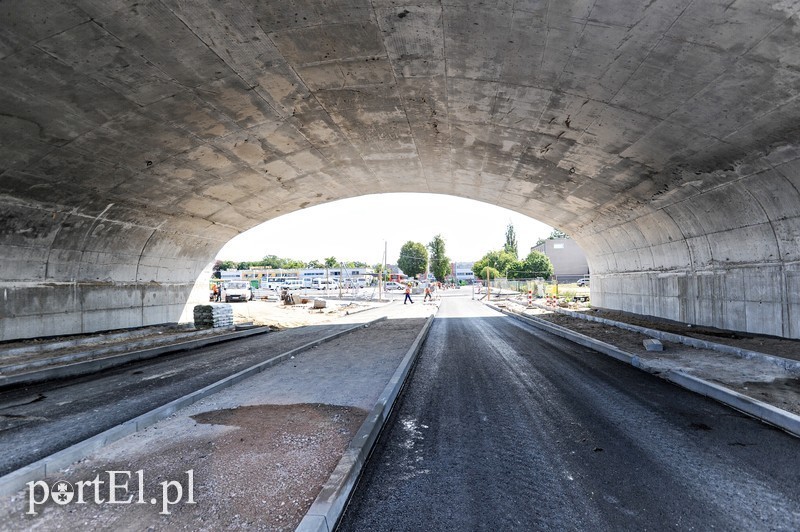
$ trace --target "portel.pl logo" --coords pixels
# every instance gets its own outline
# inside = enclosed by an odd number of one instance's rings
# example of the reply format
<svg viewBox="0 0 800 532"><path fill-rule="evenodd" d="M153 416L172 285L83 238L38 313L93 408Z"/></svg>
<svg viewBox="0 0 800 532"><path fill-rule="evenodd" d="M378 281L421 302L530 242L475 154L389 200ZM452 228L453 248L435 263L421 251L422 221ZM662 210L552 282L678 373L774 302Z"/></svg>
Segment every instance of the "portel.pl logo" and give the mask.
<svg viewBox="0 0 800 532"><path fill-rule="evenodd" d="M194 483L193 470L186 471L186 490L180 481L165 481L158 483L161 487L159 497L145 498L144 470L139 470L132 473L128 471L106 471L107 480L101 480L100 473L92 480L76 482L74 486L65 480L58 480L50 484L41 480L28 482L28 515L37 515L36 507L51 501L58 505L79 504L87 504L91 501L95 504L148 504L161 506L160 515L170 515L170 506L183 502L185 504L194 504ZM129 485L134 475L138 486L138 497L134 501L134 495L129 493Z"/></svg>

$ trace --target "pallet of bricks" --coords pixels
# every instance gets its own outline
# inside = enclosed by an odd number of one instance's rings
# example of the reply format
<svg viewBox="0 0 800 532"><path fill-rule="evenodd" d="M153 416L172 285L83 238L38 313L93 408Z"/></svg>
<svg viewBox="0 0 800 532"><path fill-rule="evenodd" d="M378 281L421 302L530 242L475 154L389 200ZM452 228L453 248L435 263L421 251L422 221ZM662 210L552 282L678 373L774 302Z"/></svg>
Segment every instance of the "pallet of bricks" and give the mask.
<svg viewBox="0 0 800 532"><path fill-rule="evenodd" d="M227 304L216 304L212 305L198 305L194 307L194 327L200 329L205 328L215 328L224 327L228 328L233 326L233 310L231 305Z"/></svg>

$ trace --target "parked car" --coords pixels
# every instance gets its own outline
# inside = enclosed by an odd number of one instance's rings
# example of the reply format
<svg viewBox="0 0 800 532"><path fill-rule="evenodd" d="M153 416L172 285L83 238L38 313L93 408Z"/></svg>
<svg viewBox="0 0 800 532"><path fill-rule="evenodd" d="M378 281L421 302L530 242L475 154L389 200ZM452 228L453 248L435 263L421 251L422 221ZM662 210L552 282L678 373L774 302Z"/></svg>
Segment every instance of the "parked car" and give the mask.
<svg viewBox="0 0 800 532"><path fill-rule="evenodd" d="M385 283L385 290L389 291L390 290L404 290L406 286L402 284L394 281L389 281Z"/></svg>
<svg viewBox="0 0 800 532"><path fill-rule="evenodd" d="M580 287L587 286L589 286L590 282L590 279L588 278L582 278L577 281L577 285Z"/></svg>

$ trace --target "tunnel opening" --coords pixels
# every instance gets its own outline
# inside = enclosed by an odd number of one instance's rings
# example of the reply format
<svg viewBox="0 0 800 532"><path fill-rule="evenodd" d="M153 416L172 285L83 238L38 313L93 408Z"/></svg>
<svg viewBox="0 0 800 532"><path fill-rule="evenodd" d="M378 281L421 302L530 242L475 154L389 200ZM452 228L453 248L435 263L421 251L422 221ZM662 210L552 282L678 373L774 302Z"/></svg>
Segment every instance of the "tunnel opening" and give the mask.
<svg viewBox="0 0 800 532"><path fill-rule="evenodd" d="M325 202L372 193L423 192L464 196L533 216L570 234L590 258L594 302L601 307L736 331L800 339L800 178L797 9L783 4L756 9L744 2L725 10L695 3L685 9L668 0L632 6L620 0L560 3L541 9L512 2L408 5L406 16L375 2L331 2L294 17L281 2L198 3L155 2L146 9L87 2L67 6L53 0L42 0L36 9L8 7L2 23L0 110L0 175L0 290L0 340L90 331L175 321L198 275L224 242L264 220ZM52 15L42 24L37 12Z"/></svg>

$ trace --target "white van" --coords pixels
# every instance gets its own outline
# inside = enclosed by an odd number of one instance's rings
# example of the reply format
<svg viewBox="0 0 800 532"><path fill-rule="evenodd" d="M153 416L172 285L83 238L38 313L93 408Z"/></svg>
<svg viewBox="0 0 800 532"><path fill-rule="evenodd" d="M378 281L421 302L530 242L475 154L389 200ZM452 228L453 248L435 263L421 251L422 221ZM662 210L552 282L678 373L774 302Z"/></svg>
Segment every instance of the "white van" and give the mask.
<svg viewBox="0 0 800 532"><path fill-rule="evenodd" d="M262 279L262 287L271 290L277 290L285 283L285 278L281 277L271 277L266 280Z"/></svg>
<svg viewBox="0 0 800 532"><path fill-rule="evenodd" d="M253 298L249 282L245 281L228 281L223 284L221 295L221 300L227 303L234 301L247 301Z"/></svg>
<svg viewBox="0 0 800 532"><path fill-rule="evenodd" d="M314 279L312 283L312 287L318 290L329 289L333 289L338 288L338 281L331 279L327 279L321 278L323 279Z"/></svg>
<svg viewBox="0 0 800 532"><path fill-rule="evenodd" d="M286 279L280 287L289 290L297 290L303 288L303 281L299 279L295 278L296 279Z"/></svg>

